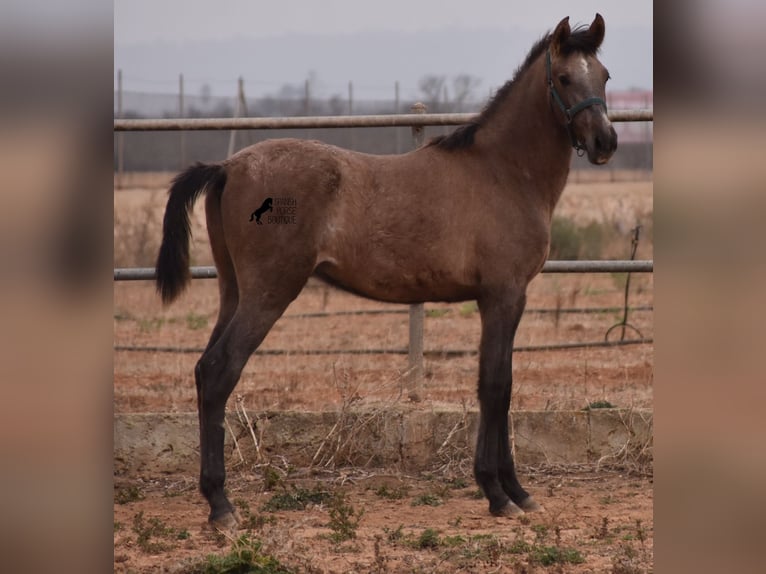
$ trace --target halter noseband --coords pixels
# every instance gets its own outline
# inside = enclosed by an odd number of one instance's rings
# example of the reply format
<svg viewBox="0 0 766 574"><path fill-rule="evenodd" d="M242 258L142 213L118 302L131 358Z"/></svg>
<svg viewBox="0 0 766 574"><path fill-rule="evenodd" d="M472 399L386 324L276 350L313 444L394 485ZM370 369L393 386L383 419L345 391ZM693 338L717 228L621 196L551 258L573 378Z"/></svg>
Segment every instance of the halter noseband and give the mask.
<svg viewBox="0 0 766 574"><path fill-rule="evenodd" d="M552 69L550 50L546 50L546 67L547 81L552 99L556 102L559 107L564 114L567 120L566 126L573 148L577 150L578 156L582 156L585 149L583 145L577 140L572 129L572 122L575 116L581 111L593 105L602 105L607 112L607 104L602 98L596 97L591 97L584 100L571 107L567 108L555 87L553 81L551 67Z"/></svg>

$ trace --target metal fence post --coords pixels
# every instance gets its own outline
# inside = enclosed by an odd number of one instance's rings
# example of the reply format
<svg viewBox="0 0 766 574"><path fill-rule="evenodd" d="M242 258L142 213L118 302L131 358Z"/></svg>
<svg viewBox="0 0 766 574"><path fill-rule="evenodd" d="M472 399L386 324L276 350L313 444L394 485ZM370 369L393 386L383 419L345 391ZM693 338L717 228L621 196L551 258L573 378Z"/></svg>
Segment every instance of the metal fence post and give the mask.
<svg viewBox="0 0 766 574"><path fill-rule="evenodd" d="M409 399L418 403L422 398L422 391L424 367L424 304L409 305L409 328L408 371ZM424 126L412 126L413 147L416 149L424 143ZM426 106L419 102L411 106L411 113L426 114Z"/></svg>
<svg viewBox="0 0 766 574"><path fill-rule="evenodd" d="M123 188L124 182L124 134L118 131L117 140L117 188L119 189ZM118 119L123 119L123 93L122 70L118 68L118 73L117 80L118 84L117 93L117 115Z"/></svg>
<svg viewBox="0 0 766 574"><path fill-rule="evenodd" d="M179 74L179 118L185 118L184 86L184 79L183 74ZM185 131L179 129L180 141L180 169L184 169L186 166L186 154Z"/></svg>

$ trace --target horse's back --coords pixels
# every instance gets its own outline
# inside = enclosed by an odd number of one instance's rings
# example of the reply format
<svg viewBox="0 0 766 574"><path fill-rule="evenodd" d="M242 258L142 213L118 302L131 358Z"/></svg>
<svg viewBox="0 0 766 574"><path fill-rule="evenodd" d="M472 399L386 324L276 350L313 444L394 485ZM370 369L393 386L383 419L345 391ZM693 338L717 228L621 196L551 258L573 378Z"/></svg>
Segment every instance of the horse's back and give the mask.
<svg viewBox="0 0 766 574"><path fill-rule="evenodd" d="M315 271L329 280L352 291L376 299L405 302L424 300L459 300L475 298L481 283L506 267L513 268L517 254L503 246L505 237L528 233L521 218L514 223L512 212L525 212L510 193L498 193L497 184L473 165L469 156L457 162L457 157L431 147L400 155L376 156L342 149L322 142L293 139L273 139L248 147L225 162L228 181L221 200L227 242L236 265L278 268L303 274ZM269 197L273 199L273 211L265 213L259 226L249 221L250 214ZM540 253L544 260L545 244Z"/></svg>

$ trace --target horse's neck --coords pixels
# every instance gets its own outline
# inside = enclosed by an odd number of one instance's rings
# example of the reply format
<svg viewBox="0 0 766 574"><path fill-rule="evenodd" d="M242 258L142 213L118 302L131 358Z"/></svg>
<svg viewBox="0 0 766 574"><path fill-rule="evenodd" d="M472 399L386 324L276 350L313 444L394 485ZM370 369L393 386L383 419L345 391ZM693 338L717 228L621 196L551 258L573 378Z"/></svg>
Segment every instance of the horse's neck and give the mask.
<svg viewBox="0 0 766 574"><path fill-rule="evenodd" d="M528 181L540 198L552 211L558 201L568 176L572 153L571 144L565 131L559 123L550 106L548 93L541 62L537 61L524 75L508 95L502 106L480 131L477 136L491 161L496 162L494 167L507 170L510 178L517 181L520 177Z"/></svg>

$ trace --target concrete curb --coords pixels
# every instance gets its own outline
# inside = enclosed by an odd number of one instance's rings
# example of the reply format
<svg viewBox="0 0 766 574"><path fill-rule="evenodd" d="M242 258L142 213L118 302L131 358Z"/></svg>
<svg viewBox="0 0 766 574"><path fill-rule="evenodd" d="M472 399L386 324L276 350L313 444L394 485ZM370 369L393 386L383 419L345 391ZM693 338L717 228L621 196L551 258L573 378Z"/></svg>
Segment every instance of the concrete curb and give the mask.
<svg viewBox="0 0 766 574"><path fill-rule="evenodd" d="M326 462L332 455L336 464L363 467L398 467L407 472L429 469L449 461L472 457L478 422L478 412L446 406L433 406L427 410L406 406L366 407L347 412L284 412L248 413L265 459L280 455L296 468ZM512 434L515 438L516 459L519 464L532 465L543 463L567 464L592 462L624 455L627 449L651 451L653 416L652 409L598 409L587 411L520 411L512 413ZM154 414L115 414L114 419L114 468L117 475L197 473L199 462L197 413ZM256 462L257 455L250 431L231 411L226 417L232 432L226 431L227 466Z"/></svg>

